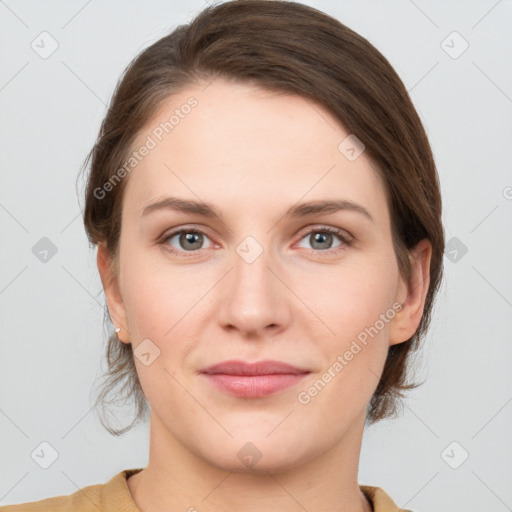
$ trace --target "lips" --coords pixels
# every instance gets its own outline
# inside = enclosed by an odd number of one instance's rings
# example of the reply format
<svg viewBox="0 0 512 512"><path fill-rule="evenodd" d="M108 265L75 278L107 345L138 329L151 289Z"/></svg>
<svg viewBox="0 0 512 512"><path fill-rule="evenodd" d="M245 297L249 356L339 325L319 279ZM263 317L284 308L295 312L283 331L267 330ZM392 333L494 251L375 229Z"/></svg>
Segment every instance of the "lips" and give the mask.
<svg viewBox="0 0 512 512"><path fill-rule="evenodd" d="M253 363L231 360L214 365L204 369L200 372L213 385L219 390L230 395L242 398L262 398L279 392L296 384L311 372L279 361L265 361Z"/></svg>
<svg viewBox="0 0 512 512"><path fill-rule="evenodd" d="M246 376L253 376L270 375L283 374L296 375L309 373L309 371L278 361L269 360L260 362L251 363L235 360L229 360L217 364L204 369L200 372L211 375L220 374Z"/></svg>

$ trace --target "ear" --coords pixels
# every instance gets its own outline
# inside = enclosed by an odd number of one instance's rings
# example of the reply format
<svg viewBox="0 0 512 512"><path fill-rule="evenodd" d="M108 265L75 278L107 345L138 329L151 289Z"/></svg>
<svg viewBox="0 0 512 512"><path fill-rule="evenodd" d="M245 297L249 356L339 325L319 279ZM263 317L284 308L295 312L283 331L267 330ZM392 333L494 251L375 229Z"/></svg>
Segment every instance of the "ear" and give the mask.
<svg viewBox="0 0 512 512"><path fill-rule="evenodd" d="M126 314L119 287L118 276L114 274L112 267L112 258L106 247L105 241L98 243L97 258L97 263L99 272L106 297L108 309L111 320L115 327L120 328L120 332L117 332L117 337L124 343L130 343L129 338L129 333L127 327Z"/></svg>
<svg viewBox="0 0 512 512"><path fill-rule="evenodd" d="M417 330L423 314L426 296L430 282L430 264L432 253L432 246L429 240L425 239L418 243L409 256L411 263L411 283L406 283L404 279L400 276L400 282L398 287L397 300L402 305L402 309L396 314L390 324L390 329L389 344L392 345L404 342L411 338Z"/></svg>

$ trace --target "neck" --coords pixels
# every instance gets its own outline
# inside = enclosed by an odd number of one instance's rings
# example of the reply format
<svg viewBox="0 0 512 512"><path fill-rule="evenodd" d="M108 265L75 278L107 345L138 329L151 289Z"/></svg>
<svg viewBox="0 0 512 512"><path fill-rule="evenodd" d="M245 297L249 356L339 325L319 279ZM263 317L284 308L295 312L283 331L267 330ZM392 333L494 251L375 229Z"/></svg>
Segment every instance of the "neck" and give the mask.
<svg viewBox="0 0 512 512"><path fill-rule="evenodd" d="M269 510L279 510L283 512L295 512L299 510L314 510L320 512L332 512L349 509L354 512L372 512L372 507L360 489L357 480L359 458L364 426L364 415L344 435L342 439L325 452L305 462L287 465L285 470L269 463L263 465L264 457L250 470L241 473L239 468L225 468L213 465L198 454L191 452L168 431L151 411L151 441L149 462L146 468L128 479L128 488L140 511L155 510L166 512L188 511L215 512L222 510L236 510L240 512L258 512Z"/></svg>

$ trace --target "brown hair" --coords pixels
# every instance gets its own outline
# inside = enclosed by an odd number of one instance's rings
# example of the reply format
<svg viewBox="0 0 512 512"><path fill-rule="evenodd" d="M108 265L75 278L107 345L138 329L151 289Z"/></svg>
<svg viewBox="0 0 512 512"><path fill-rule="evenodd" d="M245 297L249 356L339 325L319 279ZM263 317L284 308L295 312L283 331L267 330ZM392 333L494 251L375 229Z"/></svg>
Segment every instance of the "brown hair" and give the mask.
<svg viewBox="0 0 512 512"><path fill-rule="evenodd" d="M366 154L385 182L391 218L394 247L400 272L409 281L411 270L408 252L422 239L430 239L433 249L430 270L430 281L422 319L414 336L406 342L390 346L382 376L368 407L367 422L371 423L395 415L403 392L420 384L407 384L406 374L410 352L416 350L429 324L435 296L441 282L444 246L439 184L434 158L423 126L404 85L386 58L367 40L335 19L316 9L294 2L275 0L238 0L207 7L190 24L182 25L141 52L129 65L118 82L95 144L84 163L84 168L92 160L85 193L84 225L91 245L104 241L112 258L113 269L117 271L123 192L127 178L123 179L101 198L98 193L123 165L139 131L150 119L163 100L192 84L218 77L252 83L274 91L297 94L324 106L337 117L344 127L363 142ZM101 420L104 427L113 435L121 435L145 417L149 409L137 376L131 344L120 343L114 334L108 338L106 382L94 405L104 405L117 384L124 382L125 398L133 399L137 409L134 421L124 429L113 429Z"/></svg>

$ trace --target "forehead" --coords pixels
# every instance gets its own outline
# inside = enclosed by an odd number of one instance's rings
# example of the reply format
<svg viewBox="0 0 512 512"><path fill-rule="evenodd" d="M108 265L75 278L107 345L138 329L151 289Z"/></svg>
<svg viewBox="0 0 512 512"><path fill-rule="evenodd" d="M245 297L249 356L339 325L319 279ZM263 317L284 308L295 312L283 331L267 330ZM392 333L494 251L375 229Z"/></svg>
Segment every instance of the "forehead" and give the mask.
<svg viewBox="0 0 512 512"><path fill-rule="evenodd" d="M138 135L133 148L152 147L130 173L124 201L138 210L151 199L165 194L203 200L223 206L235 205L239 202L261 209L273 204L292 204L302 199L336 199L344 197L371 205L374 209L383 206L385 190L378 173L364 152L354 160L349 160L343 150L353 137L329 111L311 100L301 96L271 91L249 84L216 80L210 84L196 84L166 99Z"/></svg>

